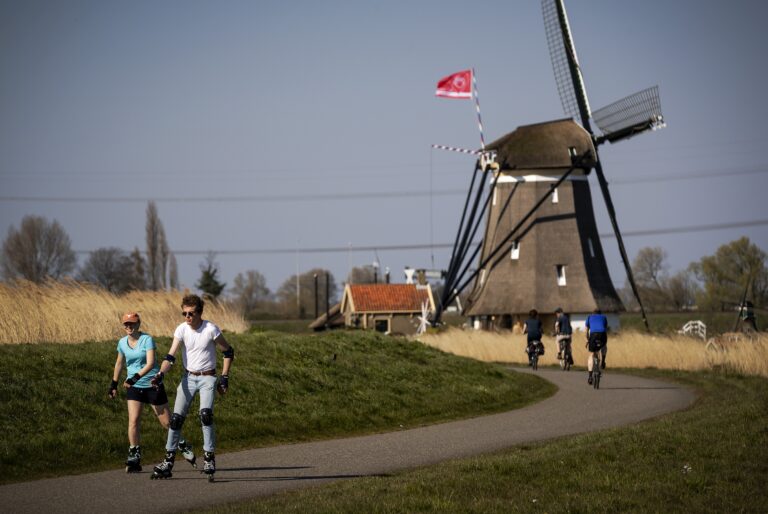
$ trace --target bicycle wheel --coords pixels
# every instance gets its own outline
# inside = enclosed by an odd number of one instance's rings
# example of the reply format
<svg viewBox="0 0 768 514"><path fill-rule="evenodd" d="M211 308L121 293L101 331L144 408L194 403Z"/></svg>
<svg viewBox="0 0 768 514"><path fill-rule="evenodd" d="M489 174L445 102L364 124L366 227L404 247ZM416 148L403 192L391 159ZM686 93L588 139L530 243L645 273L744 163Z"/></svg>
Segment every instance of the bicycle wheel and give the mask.
<svg viewBox="0 0 768 514"><path fill-rule="evenodd" d="M532 368L533 370L537 370L538 362L538 357L539 359L538 353L535 349L532 356Z"/></svg>
<svg viewBox="0 0 768 514"><path fill-rule="evenodd" d="M593 389L599 389L600 380L601 376L599 359L595 357L593 360Z"/></svg>

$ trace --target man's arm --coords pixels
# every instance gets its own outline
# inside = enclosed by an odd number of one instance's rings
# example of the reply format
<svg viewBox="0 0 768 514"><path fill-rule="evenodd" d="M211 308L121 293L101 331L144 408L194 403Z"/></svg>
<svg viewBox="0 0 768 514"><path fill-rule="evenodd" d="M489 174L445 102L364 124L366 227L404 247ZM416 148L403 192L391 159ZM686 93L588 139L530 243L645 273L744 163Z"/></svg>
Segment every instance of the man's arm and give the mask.
<svg viewBox="0 0 768 514"><path fill-rule="evenodd" d="M178 350L181 341L176 337L174 337L172 344L165 358L161 364L160 369L160 373L166 374L175 362L175 355Z"/></svg>
<svg viewBox="0 0 768 514"><path fill-rule="evenodd" d="M151 383L153 387L158 388L162 384L164 375L166 373L170 370L175 361L175 355L178 350L178 347L181 341L176 337L174 337L173 341L168 353L160 366L160 371L152 378Z"/></svg>
<svg viewBox="0 0 768 514"><path fill-rule="evenodd" d="M219 348L223 351L224 357L223 362L222 375L228 375L232 362L234 358L234 350L231 345L227 342L222 333L213 340Z"/></svg>
<svg viewBox="0 0 768 514"><path fill-rule="evenodd" d="M218 334L220 335L214 339L215 344L222 349L224 358L223 361L222 371L217 388L220 394L226 394L228 390L229 371L234 357L234 348L230 346L222 334Z"/></svg>

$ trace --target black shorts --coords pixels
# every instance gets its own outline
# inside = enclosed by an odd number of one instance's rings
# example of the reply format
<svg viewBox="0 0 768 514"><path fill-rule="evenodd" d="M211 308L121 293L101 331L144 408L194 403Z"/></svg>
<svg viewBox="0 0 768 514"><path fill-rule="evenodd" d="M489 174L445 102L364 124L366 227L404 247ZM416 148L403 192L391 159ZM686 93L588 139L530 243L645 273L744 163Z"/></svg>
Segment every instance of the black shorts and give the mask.
<svg viewBox="0 0 768 514"><path fill-rule="evenodd" d="M152 388L142 388L132 387L128 389L126 394L127 400L132 400L140 402L144 404L149 404L157 406L167 404L168 402L168 398L164 386L162 383L158 389Z"/></svg>
<svg viewBox="0 0 768 514"><path fill-rule="evenodd" d="M607 333L603 332L591 332L590 335L588 345L588 349L590 352L594 352L598 351L602 348L607 344Z"/></svg>

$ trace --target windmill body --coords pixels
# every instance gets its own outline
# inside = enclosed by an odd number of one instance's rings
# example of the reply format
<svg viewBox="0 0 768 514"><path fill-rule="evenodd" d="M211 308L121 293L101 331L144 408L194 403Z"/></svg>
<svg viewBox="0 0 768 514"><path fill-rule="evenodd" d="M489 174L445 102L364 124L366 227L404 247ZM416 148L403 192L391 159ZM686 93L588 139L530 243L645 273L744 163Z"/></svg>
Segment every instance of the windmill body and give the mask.
<svg viewBox="0 0 768 514"><path fill-rule="evenodd" d="M545 29L558 91L567 119L524 126L483 148L475 171L482 170L484 178L492 169L494 176L485 202L486 222L481 254L474 271L466 278L473 255L468 249L480 223L474 216L485 192L479 187L470 203L476 172L464 208L440 304L433 321L439 324L441 311L472 282L473 286L464 313L471 317L476 328L495 326L510 328L533 308L547 315L559 307L571 313L571 320L577 327L587 314L598 308L609 315L609 324L616 329L622 304L611 282L597 230L587 175L594 169L627 275L647 329L648 321L634 279L597 147L607 142L612 144L644 132L665 127L657 86L646 89L591 112L564 5L562 0L541 0ZM593 131L590 119L601 131Z"/></svg>
<svg viewBox="0 0 768 514"><path fill-rule="evenodd" d="M553 185L572 165L572 155L595 154L591 136L580 125L569 119L519 127L513 132L490 144L488 148L497 152L498 176L487 212L482 252L479 262L485 262L492 251L501 244L506 247L479 272L465 311L481 327L509 328L525 319L529 310L534 308L543 313L553 313L558 306L570 313L574 324L597 308L614 315L624 309L611 281L597 230L587 175L596 161L587 159L568 177L515 233L514 238L507 243L503 241L540 199L549 193ZM618 316L611 316L614 326L618 321Z"/></svg>

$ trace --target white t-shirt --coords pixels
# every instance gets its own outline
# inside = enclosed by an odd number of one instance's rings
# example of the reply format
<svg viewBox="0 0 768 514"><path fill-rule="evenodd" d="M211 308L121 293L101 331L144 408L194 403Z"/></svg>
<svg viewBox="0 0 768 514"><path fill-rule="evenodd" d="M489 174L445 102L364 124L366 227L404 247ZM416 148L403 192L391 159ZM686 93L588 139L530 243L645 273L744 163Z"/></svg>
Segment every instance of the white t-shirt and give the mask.
<svg viewBox="0 0 768 514"><path fill-rule="evenodd" d="M180 324L175 331L174 337L183 343L182 356L184 367L189 371L199 372L216 369L216 347L214 340L222 334L216 325L204 319L196 331L186 323Z"/></svg>

